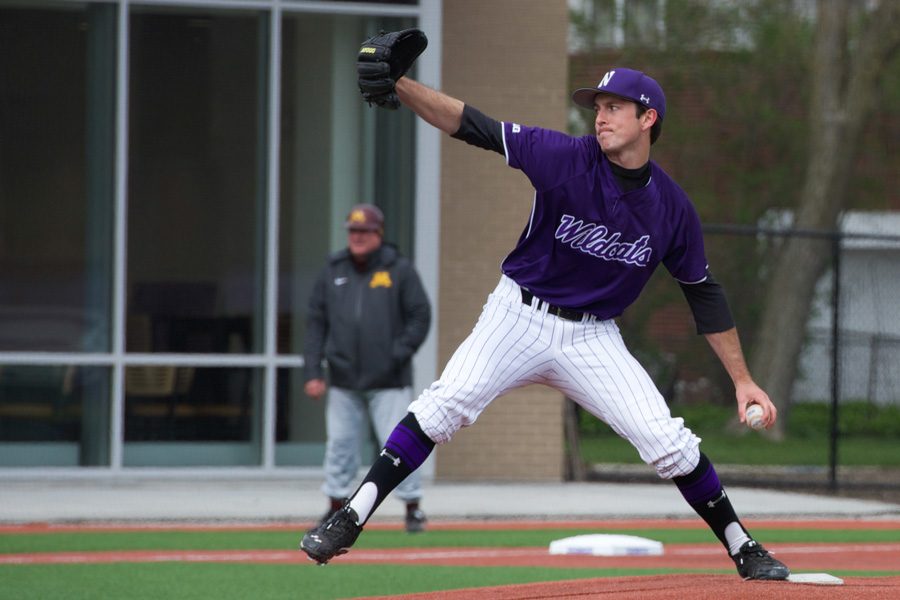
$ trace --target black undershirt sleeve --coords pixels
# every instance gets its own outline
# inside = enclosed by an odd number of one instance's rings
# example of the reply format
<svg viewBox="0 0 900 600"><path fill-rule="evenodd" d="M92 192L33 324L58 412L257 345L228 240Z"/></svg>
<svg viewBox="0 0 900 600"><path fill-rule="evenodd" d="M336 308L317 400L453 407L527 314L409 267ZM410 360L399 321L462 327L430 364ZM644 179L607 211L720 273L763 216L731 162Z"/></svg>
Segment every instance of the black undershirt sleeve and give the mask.
<svg viewBox="0 0 900 600"><path fill-rule="evenodd" d="M488 150L492 150L501 154L505 154L502 136L502 123L485 115L473 107L465 105L463 111L461 126L451 137L462 140L472 145Z"/></svg>
<svg viewBox="0 0 900 600"><path fill-rule="evenodd" d="M734 328L734 321L723 288L713 277L711 273L707 270L707 277L703 282L692 284L679 283L692 312L696 325L698 334L705 334L722 332Z"/></svg>

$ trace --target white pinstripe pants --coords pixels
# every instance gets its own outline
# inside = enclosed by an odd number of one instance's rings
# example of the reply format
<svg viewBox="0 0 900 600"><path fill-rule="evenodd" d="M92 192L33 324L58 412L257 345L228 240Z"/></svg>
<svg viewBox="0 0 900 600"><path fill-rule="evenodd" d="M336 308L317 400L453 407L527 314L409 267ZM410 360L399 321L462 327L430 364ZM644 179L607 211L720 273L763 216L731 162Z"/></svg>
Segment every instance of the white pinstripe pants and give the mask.
<svg viewBox="0 0 900 600"><path fill-rule="evenodd" d="M486 303L473 331L454 353L440 377L409 406L425 433L436 443L446 443L459 428L471 426L491 401L510 390L532 383L541 383L557 389L607 424L636 448L642 460L655 467L660 477L667 479L691 473L699 461L699 438L684 426L683 419L672 417L668 407L649 375L628 350L614 321L585 317L578 323L547 314L545 307L523 305L520 287L504 275Z"/></svg>

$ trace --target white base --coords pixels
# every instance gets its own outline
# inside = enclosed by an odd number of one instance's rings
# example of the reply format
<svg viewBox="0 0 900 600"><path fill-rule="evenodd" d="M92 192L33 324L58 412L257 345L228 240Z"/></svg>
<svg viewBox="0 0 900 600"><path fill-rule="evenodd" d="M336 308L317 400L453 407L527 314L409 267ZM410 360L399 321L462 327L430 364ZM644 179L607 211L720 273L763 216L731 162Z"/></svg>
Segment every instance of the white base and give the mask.
<svg viewBox="0 0 900 600"><path fill-rule="evenodd" d="M844 580L826 573L792 573L787 580L792 583L799 583L823 585L843 585Z"/></svg>
<svg viewBox="0 0 900 600"><path fill-rule="evenodd" d="M549 550L550 554L560 555L565 554L603 556L654 556L663 554L663 544L657 541L635 536L607 534L589 534L570 537L551 542Z"/></svg>

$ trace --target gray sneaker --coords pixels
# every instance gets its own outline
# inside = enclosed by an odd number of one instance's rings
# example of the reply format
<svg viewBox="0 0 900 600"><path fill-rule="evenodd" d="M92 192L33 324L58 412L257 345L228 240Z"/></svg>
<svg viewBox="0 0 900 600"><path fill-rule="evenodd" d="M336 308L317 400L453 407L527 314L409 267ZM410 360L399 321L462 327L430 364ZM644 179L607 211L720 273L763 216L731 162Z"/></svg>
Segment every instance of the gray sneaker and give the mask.
<svg viewBox="0 0 900 600"><path fill-rule="evenodd" d="M788 567L774 558L759 544L755 540L750 540L741 547L737 555L732 556L740 576L745 580L786 580L790 573Z"/></svg>
<svg viewBox="0 0 900 600"><path fill-rule="evenodd" d="M361 526L357 525L358 517L357 513L347 505L333 514L324 522L306 532L300 543L300 549L306 553L310 559L321 565L325 564L335 556L346 553L355 542L362 530Z"/></svg>

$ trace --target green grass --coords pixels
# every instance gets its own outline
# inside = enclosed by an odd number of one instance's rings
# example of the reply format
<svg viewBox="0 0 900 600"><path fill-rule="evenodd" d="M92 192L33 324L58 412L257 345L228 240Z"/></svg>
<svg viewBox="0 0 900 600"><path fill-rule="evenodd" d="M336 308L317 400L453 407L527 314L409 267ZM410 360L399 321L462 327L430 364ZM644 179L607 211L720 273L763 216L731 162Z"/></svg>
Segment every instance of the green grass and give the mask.
<svg viewBox="0 0 900 600"><path fill-rule="evenodd" d="M828 466L830 453L830 432L828 407L823 405L801 405L792 408L786 439L776 442L767 439L762 434L741 428L736 432L729 430L729 423L736 414L732 407L704 406L672 407L673 415L684 417L686 425L702 438L702 449L717 464ZM841 407L841 436L838 442L839 464L843 466L865 466L900 467L900 444L896 443L900 426L900 413L895 407L877 408L861 403L853 403ZM632 446L612 432L607 426L586 413L581 413L581 453L586 463L615 463L640 464L641 460Z"/></svg>
<svg viewBox="0 0 900 600"><path fill-rule="evenodd" d="M341 565L338 561L324 568L302 565L167 563L20 566L12 567L0 566L0 599L89 600L104 598L135 600L199 600L212 598L216 600L319 600L378 595L391 595L465 588L587 578L655 574L675 571L632 569L545 569L530 567L443 567L408 565Z"/></svg>
<svg viewBox="0 0 900 600"><path fill-rule="evenodd" d="M792 438L779 442L770 441L755 433L739 436L722 433L706 433L694 430L702 439L701 449L717 464L797 466L815 466L824 467L829 464L829 447L826 439L816 440ZM900 467L900 444L890 444L881 439L854 438L841 441L839 445L839 466L867 466ZM627 442L613 434L580 438L581 455L588 464L605 463L642 464L635 449Z"/></svg>
<svg viewBox="0 0 900 600"><path fill-rule="evenodd" d="M503 567L343 564L338 560L323 569L305 561L298 564L142 563L25 565L0 565L0 600L22 599L69 600L119 598L134 600L165 599L265 600L350 598L369 595L386 595L583 578L643 575L685 571L666 569L624 569ZM299 530L165 531L138 530L93 532L55 531L32 533L0 534L0 554L36 552L127 550L282 550L295 548ZM577 528L537 530L432 530L414 537L398 530L368 530L359 540L355 548L440 547L542 547L561 537L599 531ZM754 528L754 535L768 543L847 542L900 542L900 530L870 529L830 530ZM649 537L667 543L716 543L707 529L635 528L612 532ZM900 566L897 571L872 573L855 571L835 572L838 576L877 576L900 575ZM706 573L731 573L731 570L697 570Z"/></svg>

